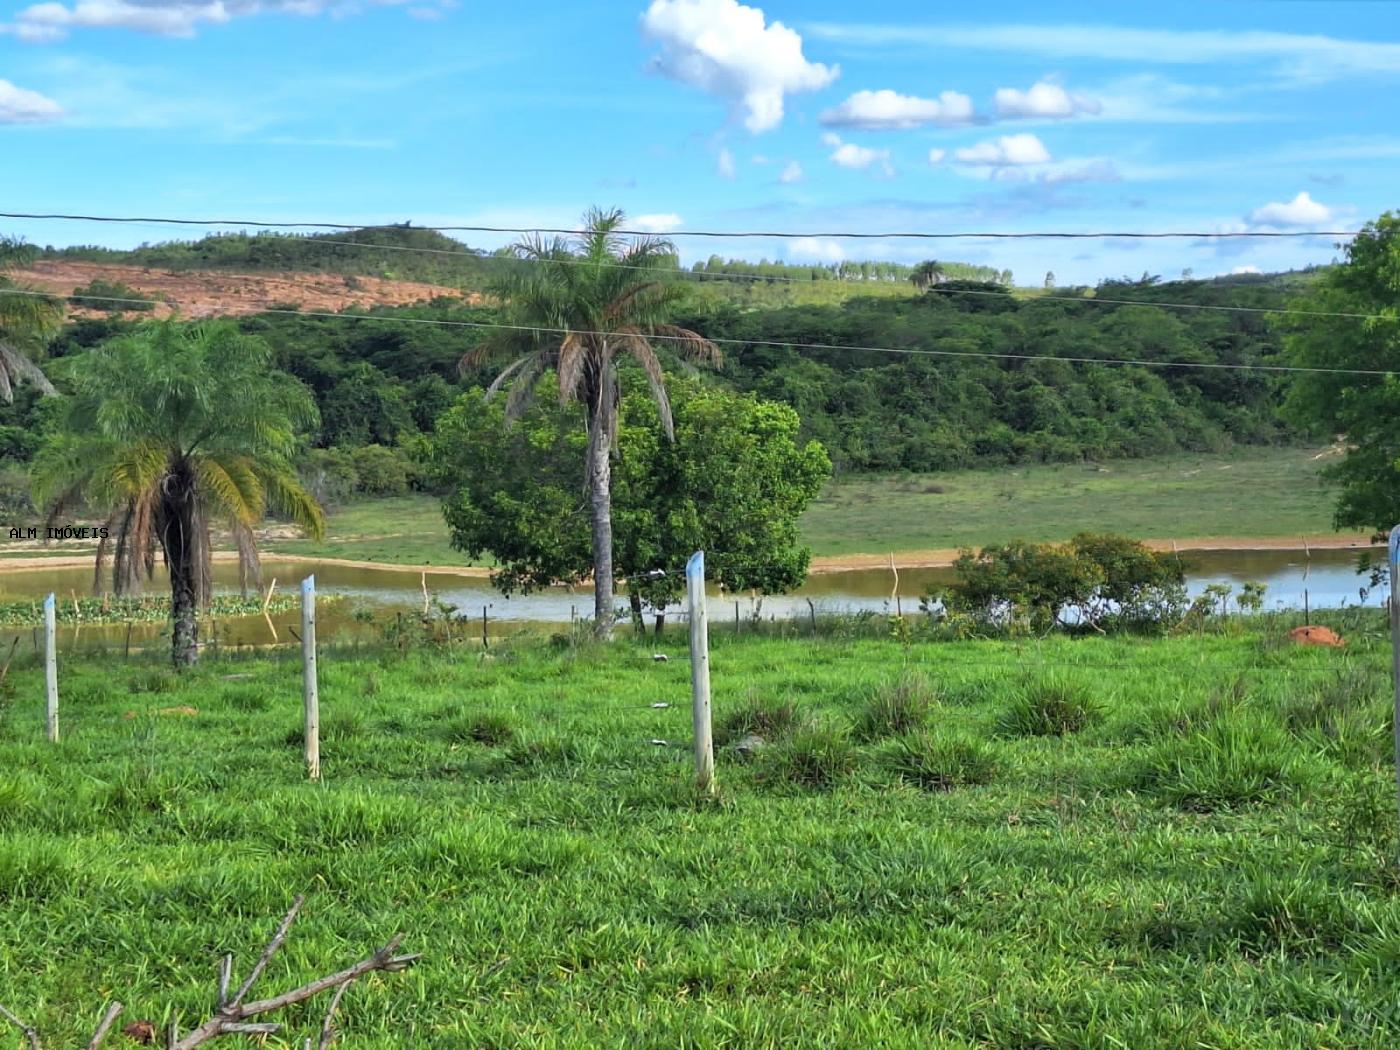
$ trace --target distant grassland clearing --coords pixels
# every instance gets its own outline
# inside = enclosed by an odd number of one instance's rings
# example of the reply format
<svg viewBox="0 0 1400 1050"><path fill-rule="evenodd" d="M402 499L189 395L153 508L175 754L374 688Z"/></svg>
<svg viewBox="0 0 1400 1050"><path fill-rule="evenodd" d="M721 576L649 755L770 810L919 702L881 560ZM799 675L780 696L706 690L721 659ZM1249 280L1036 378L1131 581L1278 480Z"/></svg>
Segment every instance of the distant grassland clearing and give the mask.
<svg viewBox="0 0 1400 1050"><path fill-rule="evenodd" d="M918 551L998 543L1013 539L1046 541L1066 539L1080 531L1108 531L1146 539L1225 537L1295 541L1332 535L1332 494L1319 477L1329 450L1289 448L1242 448L1226 454L1186 455L1088 465L1045 465L897 476L856 476L833 481L801 523L804 538L817 556ZM437 500L424 495L355 503L331 514L328 538L321 542L282 539L265 543L268 552L404 564L463 565L467 559L450 547Z"/></svg>

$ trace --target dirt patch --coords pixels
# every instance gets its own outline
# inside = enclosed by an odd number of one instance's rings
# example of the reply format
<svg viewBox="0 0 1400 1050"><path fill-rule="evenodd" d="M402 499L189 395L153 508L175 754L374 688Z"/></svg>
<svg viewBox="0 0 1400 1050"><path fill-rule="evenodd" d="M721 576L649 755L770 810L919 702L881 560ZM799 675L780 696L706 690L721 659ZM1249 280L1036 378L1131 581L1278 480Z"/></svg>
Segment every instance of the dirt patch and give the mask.
<svg viewBox="0 0 1400 1050"><path fill-rule="evenodd" d="M381 279L376 277L292 272L177 271L113 264L66 261L42 261L10 273L16 281L64 297L95 280L124 285L159 303L152 313L162 318L176 312L187 318L250 314L294 305L305 311L338 312L349 309L409 305L447 296L472 304L481 301L481 295L430 283ZM69 306L73 316L102 316L121 305L95 302L86 307Z"/></svg>
<svg viewBox="0 0 1400 1050"><path fill-rule="evenodd" d="M1321 646L1339 648L1343 648L1346 644L1343 639L1328 627L1310 625L1297 627L1289 631L1289 638L1295 643L1301 645Z"/></svg>

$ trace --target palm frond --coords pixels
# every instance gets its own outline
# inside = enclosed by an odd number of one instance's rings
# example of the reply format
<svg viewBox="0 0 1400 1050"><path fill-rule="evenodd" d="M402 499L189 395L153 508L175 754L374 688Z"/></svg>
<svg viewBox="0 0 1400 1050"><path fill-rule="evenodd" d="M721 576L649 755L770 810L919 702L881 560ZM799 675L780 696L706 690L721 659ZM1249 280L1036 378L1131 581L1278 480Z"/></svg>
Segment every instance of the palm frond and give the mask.
<svg viewBox="0 0 1400 1050"><path fill-rule="evenodd" d="M641 365L646 376L667 439L674 440L674 426L672 412L664 380L664 372L660 361L650 344L641 335L630 335L625 337L625 346L631 356Z"/></svg>

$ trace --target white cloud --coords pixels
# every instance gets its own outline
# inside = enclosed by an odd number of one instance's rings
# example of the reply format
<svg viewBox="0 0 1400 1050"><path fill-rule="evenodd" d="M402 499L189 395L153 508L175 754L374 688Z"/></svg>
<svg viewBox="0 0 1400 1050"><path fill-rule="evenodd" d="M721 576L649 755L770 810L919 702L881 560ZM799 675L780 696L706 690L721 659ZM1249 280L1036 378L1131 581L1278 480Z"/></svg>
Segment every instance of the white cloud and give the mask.
<svg viewBox="0 0 1400 1050"><path fill-rule="evenodd" d="M828 263L839 262L845 259L845 252L840 243L832 239L811 237L803 237L791 241L787 250L787 257L790 261L801 262L815 262Z"/></svg>
<svg viewBox="0 0 1400 1050"><path fill-rule="evenodd" d="M860 146L853 143L844 143L837 135L823 135L824 145L836 147L829 159L838 166L854 170L866 170L878 162L884 175L891 176L895 173L890 161L890 151Z"/></svg>
<svg viewBox="0 0 1400 1050"><path fill-rule="evenodd" d="M802 181L804 177L804 172L801 164L797 161L793 159L784 169L779 177L779 182L783 184L792 184Z"/></svg>
<svg viewBox="0 0 1400 1050"><path fill-rule="evenodd" d="M1006 167L1049 163L1052 157L1037 135L1022 133L983 141L972 146L955 150L954 157L958 163L971 166Z"/></svg>
<svg viewBox="0 0 1400 1050"><path fill-rule="evenodd" d="M1256 224L1273 226L1304 227L1326 223L1335 216L1334 210L1314 200L1307 192L1299 192L1290 202L1271 202L1252 211L1249 216L1249 221Z"/></svg>
<svg viewBox="0 0 1400 1050"><path fill-rule="evenodd" d="M869 129L906 129L928 124L950 126L970 123L974 116L972 101L967 95L945 90L936 100L899 94L891 90L862 90L852 95L839 105L822 113L820 120L823 125Z"/></svg>
<svg viewBox="0 0 1400 1050"><path fill-rule="evenodd" d="M722 177L728 179L734 179L737 174L736 162L732 153L728 148L721 148L718 153L716 163L716 171Z"/></svg>
<svg viewBox="0 0 1400 1050"><path fill-rule="evenodd" d="M820 140L823 145L829 148L833 148L839 146L842 141L840 136L833 132L823 132Z"/></svg>
<svg viewBox="0 0 1400 1050"><path fill-rule="evenodd" d="M650 233L667 233L682 227L682 219L680 215L673 213L652 214L638 215L628 223L631 227Z"/></svg>
<svg viewBox="0 0 1400 1050"><path fill-rule="evenodd" d="M31 42L47 42L64 39L74 29L118 28L172 37L192 37L202 26L226 24L235 18L267 13L313 16L326 12L337 14L350 13L358 6L354 0L77 0L69 6L58 2L37 3L20 10L12 23L0 26L0 30ZM437 0L437 4L421 3L409 8L409 14L418 19L435 18L457 5L457 0ZM397 6L405 0L371 0L376 5Z"/></svg>
<svg viewBox="0 0 1400 1050"><path fill-rule="evenodd" d="M928 156L929 163L933 165L939 165L946 157L948 152L944 149L938 148L929 149Z"/></svg>
<svg viewBox="0 0 1400 1050"><path fill-rule="evenodd" d="M838 78L840 68L807 61L803 53L801 35L779 22L768 23L762 10L730 0L654 0L642 17L642 31L661 46L651 65L659 73L724 98L743 115L745 127L754 133L772 130L780 124L784 114L784 98L789 94L823 88Z"/></svg>
<svg viewBox="0 0 1400 1050"><path fill-rule="evenodd" d="M36 92L21 88L4 79L0 79L0 124L44 123L58 120L64 116L64 110L58 103Z"/></svg>
<svg viewBox="0 0 1400 1050"><path fill-rule="evenodd" d="M997 115L1003 119L1044 118L1055 119L1066 119L1082 113L1097 114L1102 110L1101 104L1096 100L1080 94L1072 94L1060 85L1050 81L1040 81L1024 92L1015 88L1003 88L996 90L994 99Z"/></svg>
<svg viewBox="0 0 1400 1050"><path fill-rule="evenodd" d="M1262 271L1258 266L1252 265L1245 265L1236 267L1230 271L1232 275L1260 274Z"/></svg>

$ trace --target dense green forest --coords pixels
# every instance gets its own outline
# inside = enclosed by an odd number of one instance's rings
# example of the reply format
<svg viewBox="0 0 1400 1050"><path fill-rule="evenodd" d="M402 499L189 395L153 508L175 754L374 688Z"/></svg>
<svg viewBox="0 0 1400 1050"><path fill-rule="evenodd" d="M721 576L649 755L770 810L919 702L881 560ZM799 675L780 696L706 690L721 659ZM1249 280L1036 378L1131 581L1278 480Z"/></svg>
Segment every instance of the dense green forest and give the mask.
<svg viewBox="0 0 1400 1050"><path fill-rule="evenodd" d="M1243 365L1279 363L1282 340L1269 314L1316 280L1316 274L1299 273L1163 283L1152 277L1104 281L1098 287L1012 293L1005 285L947 278L956 264L941 264L939 280L920 293L908 279L793 281L694 281L680 323L720 342L725 364L705 379L792 404L802 418L803 436L825 444L838 471L944 470L957 467L1145 455L1287 441L1297 436L1278 414L1283 392L1278 375L1264 371L1170 367L1169 362ZM272 344L276 365L308 384L322 420L305 455L322 496L397 492L416 482L415 446L462 389L490 382L488 371L458 373L458 362L489 330L496 309L443 302L374 312L377 320L268 314L239 318L238 325ZM329 269L366 261L322 238L239 234L118 253L78 248L50 254L167 266ZM31 388L21 387L13 406L0 405L0 505L20 499L22 470L43 441L49 411ZM63 386L63 359L80 354L138 321L115 316L72 321L49 350L55 378ZM440 280L489 265L483 257L386 251L379 260L403 276ZM457 244L428 230L395 228L386 239ZM794 298L814 287L843 289L839 297ZM1175 304L1170 307L1117 303L1113 299ZM1258 313L1211 310L1216 306L1250 307ZM415 323L424 320L458 321L454 327Z"/></svg>

